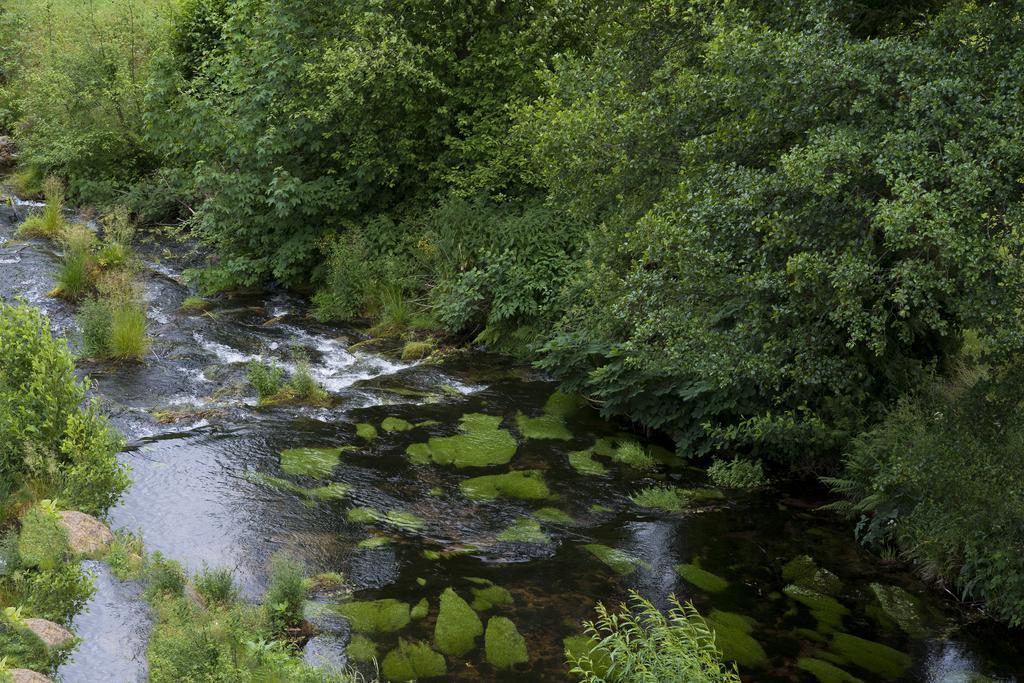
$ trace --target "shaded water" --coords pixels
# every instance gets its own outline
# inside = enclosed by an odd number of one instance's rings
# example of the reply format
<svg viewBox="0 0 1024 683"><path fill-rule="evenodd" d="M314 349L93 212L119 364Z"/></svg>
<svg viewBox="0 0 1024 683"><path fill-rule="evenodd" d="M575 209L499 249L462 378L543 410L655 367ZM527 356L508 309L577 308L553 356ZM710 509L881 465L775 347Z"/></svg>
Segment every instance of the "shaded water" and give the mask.
<svg viewBox="0 0 1024 683"><path fill-rule="evenodd" d="M159 249L151 248L146 283L153 351L145 364L86 364L97 394L131 443L122 457L133 469L133 485L109 517L114 527L142 531L147 548L178 559L193 571L205 565L233 567L244 595L256 599L265 589L270 555L281 550L305 560L311 572L341 571L354 588L353 601L393 598L412 605L427 597L429 614L394 633L372 635L381 657L402 638L431 642L440 593L449 585L470 601L484 579L508 590L514 602L481 613L511 617L527 641L531 661L511 672L498 672L486 662L481 643L464 658L448 657L448 680L567 681L562 643L592 611L595 600L618 601L633 587L662 605L673 592L726 623L731 612L753 618L750 635L766 651L763 659L740 637L752 664L742 668L746 679L753 681L810 681L816 678L797 665L803 657L832 662L865 681L885 680L875 661L843 648L841 632L884 644L908 656L909 666L894 678L907 681L1017 680L1024 668L1020 635L981 620L922 584L903 568L883 565L855 546L849 525L815 509L821 492L800 490L726 495L680 514L656 514L633 505L627 496L652 478L598 456L608 473L585 477L571 467L568 456L618 432L585 408L566 416L567 439L526 438L519 430L517 415L539 416L556 387L535 371L480 352L458 354L439 364L403 363L384 353L348 351L358 332L316 324L305 317L302 302L281 293L224 300L205 315L183 316L176 311L188 292L180 282L178 265L161 262ZM144 645L148 627L136 587L119 584L98 566L98 594L74 625L84 642L61 671L65 681L137 681L145 676ZM458 433L465 414L494 415L518 442L511 464L468 468L412 463L407 447ZM333 408L258 407L244 379L246 362L254 357L286 363L293 345L307 349L314 373L336 399ZM75 337L73 313L65 303L46 298L57 259L52 246L33 241L0 246L0 298L23 297L49 314L56 331ZM831 627L821 626L822 616L783 592L782 567L804 553L842 579L836 597L848 611ZM551 494L543 500L472 500L459 487L466 478L510 470L539 470ZM309 617L323 632L306 648L310 660L342 662L351 629L335 608L338 596L320 595L310 604ZM320 476L290 474L282 468L282 450L307 447L352 447ZM921 623L902 628L883 615L872 584L900 587L921 598ZM695 564L728 582L712 593L684 580L676 570L678 564ZM634 559L631 571L622 576L586 550L592 543L614 548ZM504 532L525 518L548 542L501 540ZM702 473L681 466L658 476L683 486L706 486ZM333 483L350 487L342 500L321 499L301 492ZM349 522L347 512L356 507L372 508L381 521ZM387 417L421 425L390 433L381 427ZM13 236L12 214L0 214L0 241ZM371 441L357 434L357 424L373 424L379 435ZM388 511L414 514L406 524L385 521ZM553 522L541 508L556 508L569 516ZM359 544L378 536L377 548Z"/></svg>

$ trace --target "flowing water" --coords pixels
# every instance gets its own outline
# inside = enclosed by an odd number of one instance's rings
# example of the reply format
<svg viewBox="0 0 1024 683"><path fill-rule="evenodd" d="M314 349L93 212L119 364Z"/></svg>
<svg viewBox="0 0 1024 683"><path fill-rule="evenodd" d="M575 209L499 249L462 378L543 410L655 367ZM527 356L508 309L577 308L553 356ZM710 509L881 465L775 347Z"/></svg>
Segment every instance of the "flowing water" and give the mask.
<svg viewBox="0 0 1024 683"><path fill-rule="evenodd" d="M85 364L96 394L130 443L121 457L132 467L133 485L109 517L113 527L142 532L147 548L179 560L192 572L205 566L232 567L244 596L257 600L267 586L269 558L280 550L303 560L311 573L341 571L353 589L352 595L314 594L307 616L320 632L305 648L309 661L343 664L354 627L375 642L380 659L402 639L431 642L441 593L448 587L477 606L484 624L496 614L510 618L526 640L530 662L502 672L487 663L481 637L465 657L447 657L447 680L568 681L562 640L577 633L597 600L615 604L633 588L664 607L671 592L694 603L714 621L723 645L741 660L745 681L814 681L840 667L862 680L941 681L1023 680L1021 634L994 625L918 581L905 567L882 563L855 545L849 524L817 509L824 501L819 490L707 493L683 513L657 513L631 504L629 493L660 480L689 488L709 487L700 471L681 465L646 474L604 456L626 437L587 408L555 395L555 385L531 368L478 351L459 353L438 364L398 362L392 349L349 350L361 337L356 330L319 325L307 318L303 302L284 293L225 299L200 316L177 312L189 292L180 279L180 262L149 246L145 282L153 350L142 364ZM73 625L83 642L59 672L68 683L144 680L149 617L136 585L116 581L102 565L93 564L99 591ZM59 255L51 244L34 240L0 245L0 299L21 298L47 312L57 333L76 338L73 310L48 296ZM259 407L245 380L246 363L254 358L288 364L294 347L306 349L313 373L332 395L331 408ZM412 606L427 598L428 615L372 633L357 620L350 626L338 605L386 598ZM527 477L529 499L482 495L464 480L511 470L536 470ZM792 559L807 555L819 566L817 594L794 586ZM15 224L30 208L0 210L0 244L14 236ZM477 457L500 463L515 449L509 464L471 465Z"/></svg>

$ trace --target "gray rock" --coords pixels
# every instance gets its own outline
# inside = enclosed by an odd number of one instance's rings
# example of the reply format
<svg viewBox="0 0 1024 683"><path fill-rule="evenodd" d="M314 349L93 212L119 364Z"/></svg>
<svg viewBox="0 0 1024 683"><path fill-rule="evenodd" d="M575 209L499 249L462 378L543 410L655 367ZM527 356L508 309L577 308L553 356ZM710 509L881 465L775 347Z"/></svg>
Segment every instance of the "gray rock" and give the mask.
<svg viewBox="0 0 1024 683"><path fill-rule="evenodd" d="M8 672L12 675L13 683L52 683L51 679L34 671L23 669L13 669Z"/></svg>
<svg viewBox="0 0 1024 683"><path fill-rule="evenodd" d="M62 511L60 515L60 522L67 532L71 549L74 554L95 556L106 551L114 540L113 534L107 526L94 517L81 512L73 511Z"/></svg>
<svg viewBox="0 0 1024 683"><path fill-rule="evenodd" d="M24 619L25 626L44 642L48 649L59 649L68 645L75 640L75 636L70 631L56 623L43 619L34 618Z"/></svg>

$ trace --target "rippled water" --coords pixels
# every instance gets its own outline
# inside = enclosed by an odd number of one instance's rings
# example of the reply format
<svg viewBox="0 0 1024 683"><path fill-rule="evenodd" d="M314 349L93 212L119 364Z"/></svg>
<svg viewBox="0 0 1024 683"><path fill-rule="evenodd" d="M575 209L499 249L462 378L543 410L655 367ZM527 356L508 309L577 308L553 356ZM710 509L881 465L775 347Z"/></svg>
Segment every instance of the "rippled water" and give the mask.
<svg viewBox="0 0 1024 683"><path fill-rule="evenodd" d="M517 414L539 415L555 386L533 370L484 353L460 353L439 364L401 363L385 351L349 351L360 337L355 330L323 326L306 318L303 302L282 293L222 300L205 315L185 316L176 312L189 291L180 281L179 266L147 247L146 296L154 351L144 364L86 364L97 394L131 443L122 458L132 466L134 484L109 517L113 527L141 531L148 549L162 551L195 571L204 565L233 567L244 595L256 600L266 587L269 556L281 550L303 559L312 572L342 571L356 590L353 599L395 598L414 604L425 596L432 606L429 616L398 633L377 637L381 656L401 637L431 641L439 594L449 585L466 598L482 578L508 589L515 602L487 613L509 616L527 640L531 662L513 672L498 673L486 663L480 646L464 659L448 658L449 680L565 681L562 638L574 634L597 600L616 602L634 587L663 606L670 592L694 601L702 610L744 614L756 620L751 634L768 654L765 663L743 669L747 681L815 680L796 665L800 657L830 658L865 681L882 679L836 653L808 610L783 594L782 565L805 553L843 580L838 598L851 612L842 618L841 631L888 645L911 656L905 681L970 681L975 673L1013 682L1024 668L1020 635L981 619L921 584L905 568L883 565L856 547L848 524L818 510L820 491L794 490L732 495L681 515L654 514L631 505L627 494L652 482L631 470L612 465L607 476L581 476L569 465L569 455L619 431L584 408L567 419L571 439L527 439L517 432ZM540 470L553 496L544 501L471 501L458 488L467 477L508 471L509 466L457 469L450 466L411 464L405 449L411 444L458 433L460 418L468 412L499 416L519 442L511 468ZM84 642L60 672L67 682L144 680L148 620L136 586L116 582L102 566L94 566L99 592L73 626ZM50 314L56 332L75 337L74 314L66 303L48 298L57 256L43 241L0 246L0 298L22 297ZM245 381L245 363L255 358L289 364L289 348L306 348L314 374L336 399L332 408L258 407ZM927 616L913 638L879 617L870 583L899 586L922 598ZM330 607L331 597L318 597L309 617L323 632L306 647L310 661L342 662L350 628ZM281 451L288 448L354 446L324 479L290 476L281 469ZM500 533L544 507L556 507L572 519L540 524L551 543L502 542ZM347 510L357 506L416 514L424 526L415 530L382 523L358 524L347 521ZM583 546L598 543L637 557L638 569L623 577L595 559ZM337 481L352 487L344 500L317 501L274 485L269 475L308 489ZM694 562L729 582L726 589L709 594L682 579L674 567ZM700 472L680 466L664 476L684 486L706 485ZM408 431L384 432L382 421L395 417L423 425ZM13 235L12 213L0 213L0 241ZM376 425L380 435L370 442L356 434L357 423ZM358 546L371 535L389 538L377 549ZM170 410L180 419L162 424L153 414Z"/></svg>

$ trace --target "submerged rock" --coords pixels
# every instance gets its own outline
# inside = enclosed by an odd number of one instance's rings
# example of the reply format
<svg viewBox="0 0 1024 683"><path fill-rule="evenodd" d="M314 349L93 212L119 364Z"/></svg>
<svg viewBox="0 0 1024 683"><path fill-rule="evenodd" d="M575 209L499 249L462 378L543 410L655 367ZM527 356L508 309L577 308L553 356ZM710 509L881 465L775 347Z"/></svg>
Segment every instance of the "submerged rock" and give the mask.
<svg viewBox="0 0 1024 683"><path fill-rule="evenodd" d="M783 589L784 593L792 599L808 607L822 629L827 630L833 630L841 627L843 617L850 613L848 609L832 597L791 583Z"/></svg>
<svg viewBox="0 0 1024 683"><path fill-rule="evenodd" d="M413 429L413 424L401 418L389 417L382 420L381 427L385 432L407 431Z"/></svg>
<svg viewBox="0 0 1024 683"><path fill-rule="evenodd" d="M347 618L354 631L365 633L391 633L405 628L411 622L410 607L408 603L389 598L377 600L354 602L343 604L337 607L338 612Z"/></svg>
<svg viewBox="0 0 1024 683"><path fill-rule="evenodd" d="M832 649L857 666L889 680L894 680L900 678L911 664L911 656L882 644L844 633L838 633L833 636L832 643Z"/></svg>
<svg viewBox="0 0 1024 683"><path fill-rule="evenodd" d="M542 531L540 524L536 520L529 518L519 518L509 527L495 536L498 541L507 542L535 543L546 544L551 542L550 537Z"/></svg>
<svg viewBox="0 0 1024 683"><path fill-rule="evenodd" d="M475 647L476 638L482 635L484 631L482 622L470 605L450 587L441 594L439 611L435 627L434 636L435 644L441 652L454 656L463 656Z"/></svg>
<svg viewBox="0 0 1024 683"><path fill-rule="evenodd" d="M545 414L538 417L530 417L520 412L517 416L517 428L524 438L542 440L570 440L573 435L566 426L563 418L557 415Z"/></svg>
<svg viewBox="0 0 1024 683"><path fill-rule="evenodd" d="M764 666L768 662L768 658L762 646L750 635L757 622L752 618L744 615L717 610L713 610L706 620L708 624L715 632L715 643L725 659L737 662L743 668L755 668Z"/></svg>
<svg viewBox="0 0 1024 683"><path fill-rule="evenodd" d="M881 614L876 613L881 622L885 617L910 636L917 638L922 638L926 636L927 632L922 623L922 619L920 601L905 590L897 586L873 583L869 586L878 603L877 608Z"/></svg>
<svg viewBox="0 0 1024 683"><path fill-rule="evenodd" d="M837 595L842 587L842 582L836 575L824 568L820 568L814 560L806 555L801 555L788 562L782 569L782 575L784 580L790 583L812 591L828 595Z"/></svg>
<svg viewBox="0 0 1024 683"><path fill-rule="evenodd" d="M48 649L59 649L67 646L75 641L75 636L69 630L58 624L48 620L36 618L23 619L24 626L33 633L45 644Z"/></svg>
<svg viewBox="0 0 1024 683"><path fill-rule="evenodd" d="M445 437L432 437L425 443L413 443L406 450L411 462L415 464L427 464L431 462L443 465L453 465L459 468L470 467L481 467L506 464L512 460L517 448L516 441L509 431L500 428L502 417L473 413L462 416L460 427L462 434Z"/></svg>
<svg viewBox="0 0 1024 683"><path fill-rule="evenodd" d="M526 641L518 631L514 623L507 617L491 617L488 622L485 637L485 653L487 661L500 670L511 668L516 665L528 662L529 658Z"/></svg>
<svg viewBox="0 0 1024 683"><path fill-rule="evenodd" d="M697 562L692 564L680 564L675 567L676 572L683 578L690 583L707 592L719 592L724 590L730 585L728 581L710 572L701 568Z"/></svg>
<svg viewBox="0 0 1024 683"><path fill-rule="evenodd" d="M493 500L500 496L519 499L532 500L544 499L550 497L551 493L539 470L516 470L504 474L475 477L460 482L460 488L467 497L478 500Z"/></svg>
<svg viewBox="0 0 1024 683"><path fill-rule="evenodd" d="M410 610L410 615L413 620L420 620L426 617L429 612L429 602L427 598L423 598Z"/></svg>
<svg viewBox="0 0 1024 683"><path fill-rule="evenodd" d="M377 438L378 434L376 427L374 425L366 423L360 423L356 425L356 435L368 441L371 441Z"/></svg>
<svg viewBox="0 0 1024 683"><path fill-rule="evenodd" d="M386 655L381 666L384 679L395 682L408 681L441 677L447 674L445 658L440 654L431 649L428 644L420 642L413 642L400 639L398 646Z"/></svg>
<svg viewBox="0 0 1024 683"><path fill-rule="evenodd" d="M589 544L582 547L618 574L623 575L628 575L632 573L640 566L650 566L641 560L623 551L600 544Z"/></svg>
<svg viewBox="0 0 1024 683"><path fill-rule="evenodd" d="M63 511L59 513L60 518L59 523L67 532L69 547L74 554L94 556L101 554L107 550L113 542L114 536L107 526L94 517L78 511Z"/></svg>
<svg viewBox="0 0 1024 683"><path fill-rule="evenodd" d="M819 683L864 683L861 679L856 677L831 663L819 659L813 658L802 657L797 660L797 667L813 675Z"/></svg>

